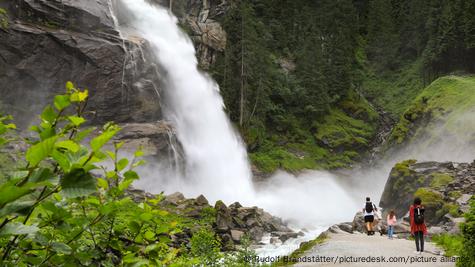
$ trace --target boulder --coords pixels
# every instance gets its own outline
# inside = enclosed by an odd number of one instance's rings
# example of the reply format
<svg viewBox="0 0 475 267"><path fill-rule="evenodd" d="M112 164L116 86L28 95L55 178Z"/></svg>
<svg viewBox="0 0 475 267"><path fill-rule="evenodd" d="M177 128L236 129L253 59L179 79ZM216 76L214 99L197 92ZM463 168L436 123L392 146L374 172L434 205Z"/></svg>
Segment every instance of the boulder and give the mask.
<svg viewBox="0 0 475 267"><path fill-rule="evenodd" d="M202 195L199 195L196 199L196 204L202 206L209 205L209 203L207 199Z"/></svg>
<svg viewBox="0 0 475 267"><path fill-rule="evenodd" d="M217 201L215 205L216 213L216 227L217 231L222 232L226 232L231 229L235 228L235 224L233 222L233 218L231 215L230 211L225 204L221 201Z"/></svg>
<svg viewBox="0 0 475 267"><path fill-rule="evenodd" d="M459 197L456 201L456 202L459 206L461 211L464 213L468 212L470 209L470 207L469 202L473 195L474 194L463 194L463 195Z"/></svg>
<svg viewBox="0 0 475 267"><path fill-rule="evenodd" d="M352 231L354 231L364 233L366 232L366 225L365 227L363 212L360 211L356 213L352 222Z"/></svg>
<svg viewBox="0 0 475 267"><path fill-rule="evenodd" d="M298 233L291 231L293 232L272 232L271 234L272 236L276 236L284 243L288 240L292 238L296 238L300 235Z"/></svg>
<svg viewBox="0 0 475 267"><path fill-rule="evenodd" d="M345 232L349 233L353 233L353 227L351 222L347 222L345 223L341 223L337 225L339 229Z"/></svg>
<svg viewBox="0 0 475 267"><path fill-rule="evenodd" d="M446 233L446 229L445 231L442 227L438 226L433 226L428 228L428 234L431 235L437 235L441 234Z"/></svg>
<svg viewBox="0 0 475 267"><path fill-rule="evenodd" d="M179 192L175 192L175 193L168 195L165 197L164 202L168 203L166 204L171 204L176 206L180 203L185 200L185 198L183 194Z"/></svg>
<svg viewBox="0 0 475 267"><path fill-rule="evenodd" d="M232 239L232 240L238 243L240 243L242 236L243 238L244 233L243 231L237 230L232 230L230 231Z"/></svg>

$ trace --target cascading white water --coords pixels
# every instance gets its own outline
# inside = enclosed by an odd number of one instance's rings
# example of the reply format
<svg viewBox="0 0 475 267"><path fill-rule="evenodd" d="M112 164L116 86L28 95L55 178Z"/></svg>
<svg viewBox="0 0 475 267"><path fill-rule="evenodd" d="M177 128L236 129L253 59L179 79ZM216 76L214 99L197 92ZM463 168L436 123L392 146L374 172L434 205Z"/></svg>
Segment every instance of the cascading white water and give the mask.
<svg viewBox="0 0 475 267"><path fill-rule="evenodd" d="M205 74L199 71L194 47L191 41L180 29L177 25L177 19L166 10L149 4L143 0L122 0L135 17L130 21L139 34L149 42L153 49L160 65L166 72L165 78L166 94L165 116L176 126L178 138L183 147L186 159L186 181L181 183L181 187L174 189L189 195L195 195L203 193L212 200L222 199L228 202L236 200L245 201L252 189L251 174L245 149L239 137L234 130L223 109L224 105L217 84Z"/></svg>
<svg viewBox="0 0 475 267"><path fill-rule="evenodd" d="M282 172L272 177L257 191L253 188L246 150L240 138L234 130L223 109L223 103L217 84L207 75L199 70L194 47L191 41L177 25L177 19L165 9L158 6L149 4L146 0L121 0L128 10L125 28L129 34L138 34L149 42L156 56L156 60L164 72L165 96L164 107L167 118L172 121L184 150L186 159L186 171L185 178L169 169L164 173L156 171L164 166L160 163L153 165L142 173L143 178L137 185L150 191L172 193L178 190L189 196L205 195L211 202L221 199L228 203L238 201L247 206L257 205L275 215L291 221L296 225L310 227L318 225L322 226L351 219L356 208L350 195L335 181L335 177L327 173L319 172L310 172L298 177ZM333 209L332 205L336 206L338 210Z"/></svg>

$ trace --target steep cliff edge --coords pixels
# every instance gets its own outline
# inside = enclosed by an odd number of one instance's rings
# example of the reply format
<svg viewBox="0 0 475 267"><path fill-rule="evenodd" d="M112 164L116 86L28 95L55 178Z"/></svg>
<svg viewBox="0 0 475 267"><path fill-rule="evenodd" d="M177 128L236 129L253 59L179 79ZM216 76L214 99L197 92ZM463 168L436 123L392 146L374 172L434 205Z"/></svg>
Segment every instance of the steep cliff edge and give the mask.
<svg viewBox="0 0 475 267"><path fill-rule="evenodd" d="M113 120L117 122L140 122L161 119L161 112L159 101L159 84L156 67L146 61L146 42L140 39L130 40L123 40L116 29L111 4L107 1L75 1L71 0L57 1L16 0L1 4L6 11L9 19L8 26L0 30L0 92L2 96L2 108L10 113L23 123L28 123L52 95L63 90L66 81L71 80L80 88L88 88L91 95L89 109L94 112L93 121L102 122Z"/></svg>

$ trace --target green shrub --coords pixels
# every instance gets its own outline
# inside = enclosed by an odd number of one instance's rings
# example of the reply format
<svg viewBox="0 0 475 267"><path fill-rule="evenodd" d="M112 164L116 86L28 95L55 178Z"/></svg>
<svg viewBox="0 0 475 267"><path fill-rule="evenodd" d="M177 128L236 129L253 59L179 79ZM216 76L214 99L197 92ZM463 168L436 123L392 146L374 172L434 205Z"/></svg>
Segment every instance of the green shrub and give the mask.
<svg viewBox="0 0 475 267"><path fill-rule="evenodd" d="M108 123L99 129L87 126L83 113L87 103L88 91L75 88L73 84L68 81L66 93L54 97L54 102L43 110L40 123L30 128L36 136L28 140L26 153L21 155L26 162L7 174L6 178L0 181L0 255L3 266L156 266L172 265L191 266L202 262L217 262L219 246L212 233L200 232L194 236L191 249L184 247L178 249L169 245L172 241L170 237L186 228L212 224L213 210L204 210L205 216L202 222L159 208L160 197L146 199L140 202L133 201L126 191L135 179L139 178L134 169L145 163L139 158L144 154L139 149L129 158L120 158L118 152L125 143L119 142L106 146L120 129L116 124ZM0 117L0 144L6 144L10 139L6 136L16 127L9 122L9 117ZM103 166L107 160L112 167L108 168Z"/></svg>
<svg viewBox="0 0 475 267"><path fill-rule="evenodd" d="M462 267L475 267L475 198L472 196L471 203L471 207L469 212L465 214L466 222L462 224L461 228L463 239L463 249L461 254L462 260L457 266Z"/></svg>
<svg viewBox="0 0 475 267"><path fill-rule="evenodd" d="M220 242L215 238L215 234L210 229L202 228L198 232L194 233L191 239L191 252L193 256L199 258L201 262L205 266L219 266L219 262L218 262L221 257L220 250Z"/></svg>
<svg viewBox="0 0 475 267"><path fill-rule="evenodd" d="M462 252L463 248L463 239L461 235L456 235L442 234L440 235L436 235L432 237L432 241L433 241L438 245L442 247L445 251L445 256L460 256Z"/></svg>

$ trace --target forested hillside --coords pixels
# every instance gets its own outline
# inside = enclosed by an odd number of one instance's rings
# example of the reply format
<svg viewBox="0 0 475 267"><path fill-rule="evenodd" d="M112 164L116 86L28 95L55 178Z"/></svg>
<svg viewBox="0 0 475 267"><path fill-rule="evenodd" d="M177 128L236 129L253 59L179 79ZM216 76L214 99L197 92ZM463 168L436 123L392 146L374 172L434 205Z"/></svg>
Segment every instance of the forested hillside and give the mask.
<svg viewBox="0 0 475 267"><path fill-rule="evenodd" d="M233 1L221 21L227 34L227 46L212 68L214 76L220 85L229 115L240 128L256 165L269 173L280 166L288 170L297 170L303 168L332 168L348 165L358 156L366 152L373 137L378 130L378 114L373 106L368 105L366 98L379 109L387 111L396 120L424 86L444 74L456 72L461 74L473 72L475 67L475 20L474 16L475 2L466 0L446 1L372 0L309 1L301 0L283 1L261 0L257 1Z"/></svg>

